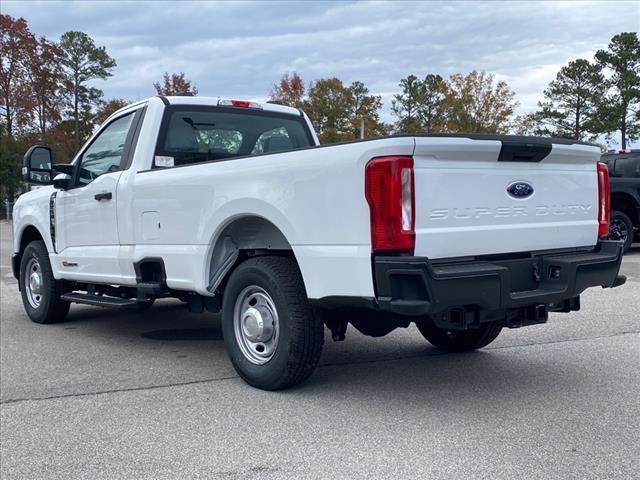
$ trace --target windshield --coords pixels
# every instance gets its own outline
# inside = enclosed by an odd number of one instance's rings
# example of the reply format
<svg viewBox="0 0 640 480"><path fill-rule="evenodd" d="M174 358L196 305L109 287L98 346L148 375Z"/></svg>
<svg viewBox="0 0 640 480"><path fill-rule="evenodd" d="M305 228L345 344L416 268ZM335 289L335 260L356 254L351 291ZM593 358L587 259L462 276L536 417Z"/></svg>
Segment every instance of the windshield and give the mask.
<svg viewBox="0 0 640 480"><path fill-rule="evenodd" d="M163 121L156 149L156 156L162 157L164 162L163 166L179 165L224 159L232 157L273 153L307 147L314 144L303 117L242 108L180 106L167 108Z"/></svg>

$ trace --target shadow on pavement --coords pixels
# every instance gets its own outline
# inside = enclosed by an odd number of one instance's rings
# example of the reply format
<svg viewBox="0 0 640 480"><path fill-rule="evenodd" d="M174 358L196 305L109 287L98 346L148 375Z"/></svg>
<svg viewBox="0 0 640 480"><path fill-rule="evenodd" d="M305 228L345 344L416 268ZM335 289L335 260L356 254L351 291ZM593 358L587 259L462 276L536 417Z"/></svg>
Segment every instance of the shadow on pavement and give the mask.
<svg viewBox="0 0 640 480"><path fill-rule="evenodd" d="M551 404L555 395L575 391L583 391L588 394L588 384L585 380L585 365L580 364L584 357L574 350L571 354L559 355L567 357L565 361L559 363L551 358L550 353L516 351L512 350L492 349L462 354L442 353L433 348L425 347L423 356L373 364L355 364L341 367L327 366L319 368L307 382L280 394L289 397L312 398L328 401L360 403L369 411L395 410L399 408L420 411L426 408L461 414L468 409L475 410L485 407L497 408L501 404L521 403L523 409L532 404Z"/></svg>
<svg viewBox="0 0 640 480"><path fill-rule="evenodd" d="M222 333L220 329L214 328L192 328L190 329L171 329L155 330L141 333L140 336L146 339L170 341L197 341L218 340L222 340Z"/></svg>
<svg viewBox="0 0 640 480"><path fill-rule="evenodd" d="M385 408L409 407L417 411L429 407L448 411L502 403L521 402L524 409L529 402L545 404L557 394L562 395L567 389L587 393L586 376L598 369L592 359L607 352L584 353L585 344L532 345L520 348L494 346L477 352L462 354L447 353L430 346L415 329L398 331L382 339L368 338L350 330L347 342L334 343L327 337L320 366L306 383L284 392L267 394L246 385L233 371L223 345L219 317L215 315L190 314L182 303L163 301L143 313L128 313L81 306L73 307L71 323L43 327L34 325L29 338L42 337L34 344L47 359L42 361L43 373L52 364L75 374L62 385L52 384L40 376L40 368L27 370L28 381L4 392L5 399L33 398L94 392L168 386L196 382L213 395L237 388L256 398L266 395L284 395L295 404L319 399L340 404L346 400L367 409L378 409L381 416ZM22 368L15 364L16 376ZM224 386L214 380L226 380Z"/></svg>

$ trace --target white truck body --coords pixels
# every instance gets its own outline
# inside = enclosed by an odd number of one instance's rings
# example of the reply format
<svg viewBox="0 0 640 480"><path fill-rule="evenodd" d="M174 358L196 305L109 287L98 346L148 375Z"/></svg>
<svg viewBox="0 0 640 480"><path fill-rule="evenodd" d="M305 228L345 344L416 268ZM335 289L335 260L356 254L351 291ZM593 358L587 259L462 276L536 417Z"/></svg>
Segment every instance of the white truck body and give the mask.
<svg viewBox="0 0 640 480"><path fill-rule="evenodd" d="M598 147L569 141L472 135L401 136L320 146L309 119L297 109L277 105L187 97L155 97L129 106L112 115L82 148L66 172L74 172L62 187L46 186L20 196L14 207L14 273L24 287L37 288L41 280L36 274L31 287L20 269L26 246L37 239L45 243L54 280L100 295L110 286L119 288L122 296L146 282L140 264L160 261L164 295L211 299L222 296L226 279L244 257L289 251L300 271L306 296L313 304L334 309L364 301L369 307L403 315L431 315L441 325L457 328L495 319L510 323L514 318L546 319L547 308L566 312L580 307L575 298L589 285L615 286L624 282L617 277L621 254L617 246L600 241L608 213ZM307 132L308 144L283 151L266 151L269 138L255 144L268 153L238 155L177 165L162 152L171 137L195 158L215 154L216 149L199 152L188 137L195 131L210 135L225 127L231 136L234 127L200 121L197 112L215 112L233 124L235 115L246 112L284 122L297 122ZM120 167L82 179L82 160L94 146L108 141L113 132L126 135ZM387 203L396 174L375 174L376 159L381 159L380 168L402 168L402 197ZM401 248L376 246L388 234L409 241ZM377 207L403 226L391 225L391 230L376 222Z"/></svg>
<svg viewBox="0 0 640 480"><path fill-rule="evenodd" d="M364 191L364 167L371 158L390 154L414 156L416 184L416 255L435 259L589 246L597 244L597 189L595 165L601 155L595 146L555 144L543 162L506 165L497 161L502 142L453 137L398 137L339 145L150 171L164 106L159 98L131 106L115 115L147 107L130 169L102 175L84 188L58 192L56 200L56 250L49 239L49 199L54 187L40 188L21 197L16 204L14 216L15 238L14 250L19 252L21 233L29 224L37 228L47 240L55 278L90 282L136 285L135 263L146 257L163 257L169 287L209 295L210 258L218 236L230 222L244 216L259 216L274 224L289 242L301 269L309 298L340 296L373 297L369 211ZM524 201L505 195L505 187L514 180L526 180L537 186L533 197ZM217 105L218 99L174 97L171 104ZM261 108L299 115L297 110L265 103ZM112 201L95 202L95 193L113 192Z"/></svg>

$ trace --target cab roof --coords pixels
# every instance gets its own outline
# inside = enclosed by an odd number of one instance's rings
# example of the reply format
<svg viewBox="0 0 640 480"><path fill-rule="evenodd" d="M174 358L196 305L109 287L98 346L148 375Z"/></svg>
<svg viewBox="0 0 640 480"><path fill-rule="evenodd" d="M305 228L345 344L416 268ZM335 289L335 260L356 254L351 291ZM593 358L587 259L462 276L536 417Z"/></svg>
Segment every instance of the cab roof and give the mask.
<svg viewBox="0 0 640 480"><path fill-rule="evenodd" d="M244 108L255 108L267 111L296 115L301 116L301 111L295 108L268 102L257 102L255 101L230 99L219 97L191 96L157 96L170 105L187 105L210 106L219 106L221 103L229 107L237 106L243 108L238 105L232 105L231 102L238 102L239 104L250 103L252 106Z"/></svg>

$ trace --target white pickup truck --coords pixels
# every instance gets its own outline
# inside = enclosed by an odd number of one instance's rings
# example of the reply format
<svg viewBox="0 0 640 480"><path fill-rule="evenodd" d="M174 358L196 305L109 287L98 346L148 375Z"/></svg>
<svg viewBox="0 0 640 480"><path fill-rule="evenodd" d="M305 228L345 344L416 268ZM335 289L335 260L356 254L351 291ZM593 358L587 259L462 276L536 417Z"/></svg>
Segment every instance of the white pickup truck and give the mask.
<svg viewBox="0 0 640 480"><path fill-rule="evenodd" d="M409 135L321 146L307 117L301 110L268 103L180 96L150 98L117 111L98 129L70 164L54 164L49 147L33 146L25 156L24 175L29 183L47 185L22 195L15 205L13 266L27 314L36 323L64 321L71 303L138 309L149 307L156 298L175 297L185 301L190 310L221 312L224 340L235 369L250 385L274 391L306 380L319 362L326 325L335 340L343 340L348 322L365 335L380 336L414 321L422 335L436 347L456 351L479 349L495 339L503 327L515 327L546 322L549 312L568 312L580 309L579 295L590 286L615 287L626 281L619 273L623 245L607 239L609 215L608 173L596 146L548 138L468 135Z"/></svg>

